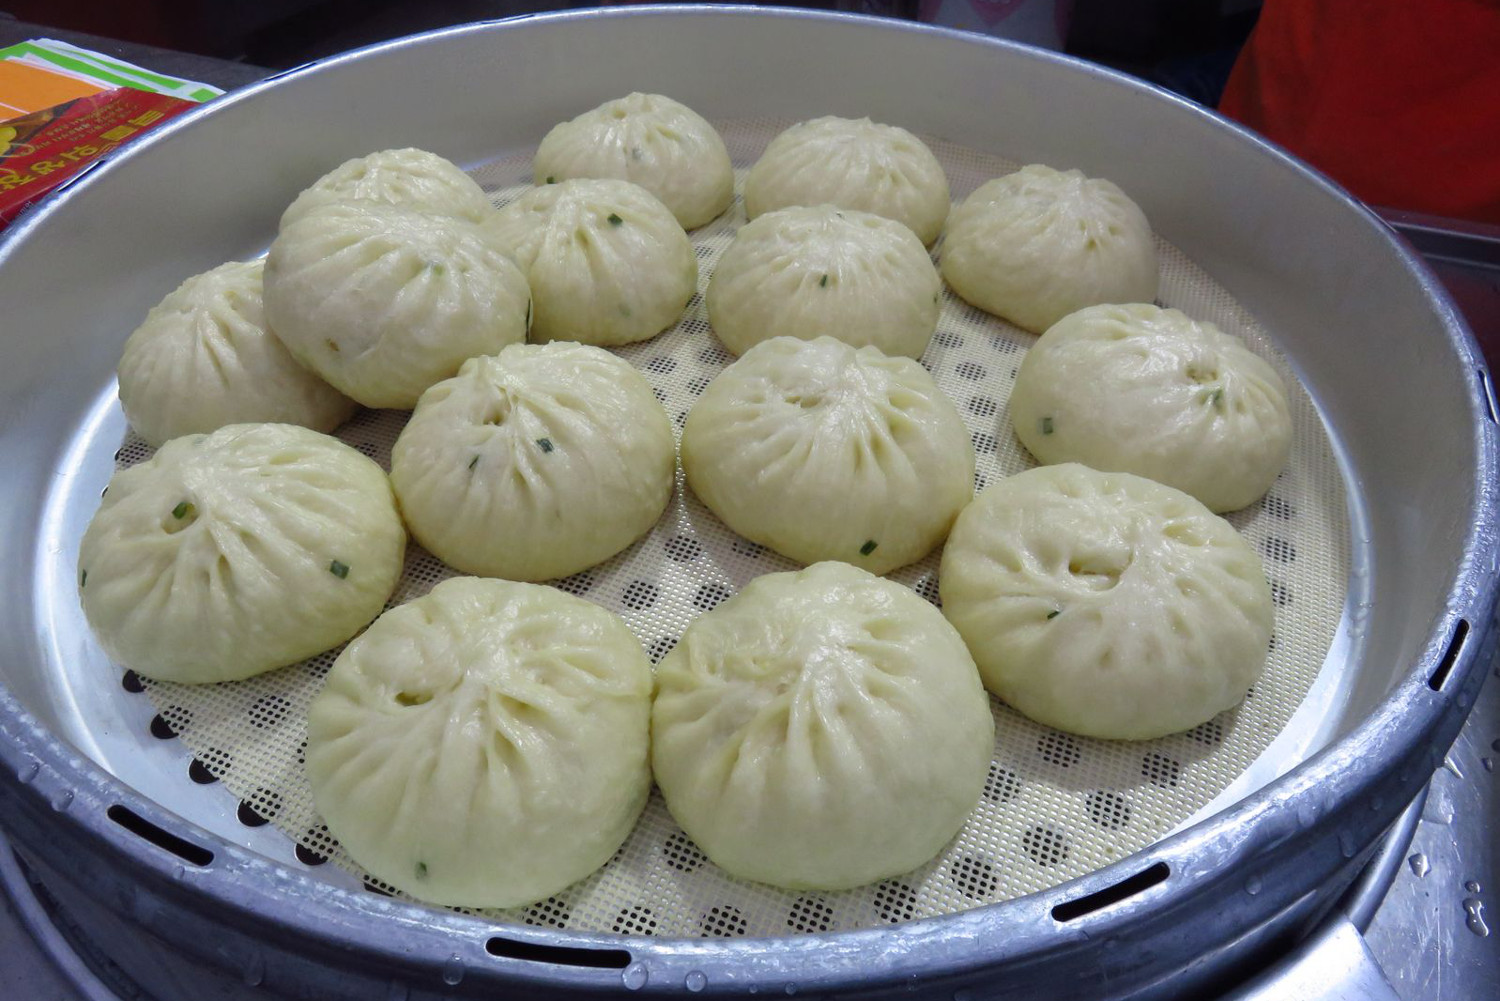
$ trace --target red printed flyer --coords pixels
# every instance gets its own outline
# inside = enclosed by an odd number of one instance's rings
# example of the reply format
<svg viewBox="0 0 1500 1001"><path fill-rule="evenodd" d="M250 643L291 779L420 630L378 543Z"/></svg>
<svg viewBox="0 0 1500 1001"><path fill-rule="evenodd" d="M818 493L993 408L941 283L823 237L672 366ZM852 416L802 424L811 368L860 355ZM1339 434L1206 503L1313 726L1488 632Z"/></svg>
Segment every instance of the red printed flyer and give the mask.
<svg viewBox="0 0 1500 1001"><path fill-rule="evenodd" d="M0 49L0 230L28 206L111 151L199 103L222 93L205 84L168 77L117 59L54 40L38 39Z"/></svg>
<svg viewBox="0 0 1500 1001"><path fill-rule="evenodd" d="M192 101L121 87L83 97L0 124L0 141L6 142L0 154L0 228L10 223L26 206L123 143L196 105Z"/></svg>

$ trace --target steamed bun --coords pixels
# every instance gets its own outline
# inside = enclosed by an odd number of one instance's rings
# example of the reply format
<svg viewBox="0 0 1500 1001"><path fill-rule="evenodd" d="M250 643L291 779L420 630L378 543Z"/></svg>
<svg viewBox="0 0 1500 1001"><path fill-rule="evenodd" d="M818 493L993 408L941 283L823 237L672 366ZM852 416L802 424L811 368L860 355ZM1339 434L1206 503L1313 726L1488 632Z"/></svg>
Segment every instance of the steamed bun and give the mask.
<svg viewBox="0 0 1500 1001"><path fill-rule="evenodd" d="M674 487L675 451L670 421L645 380L630 364L599 348L556 342L545 345L519 345L466 362L457 376L432 386L423 396L393 448L391 478L412 534L436 556L463 572L521 580L542 580L565 576L604 561L646 533L662 514Z"/></svg>
<svg viewBox="0 0 1500 1001"><path fill-rule="evenodd" d="M284 212L279 227L284 228L313 209L323 205L353 201L365 201L402 207L427 214L456 217L472 223L483 221L492 211L488 198L476 182L454 164L440 156L420 149L407 148L381 151L349 160L324 175L302 192Z"/></svg>
<svg viewBox="0 0 1500 1001"><path fill-rule="evenodd" d="M636 183L658 198L687 230L711 222L729 206L733 197L733 167L723 141L712 125L685 105L662 95L635 92L603 104L551 129L541 143L534 158L534 178L537 185L556 183L573 178L613 178Z"/></svg>
<svg viewBox="0 0 1500 1001"><path fill-rule="evenodd" d="M1237 510L1266 493L1286 462L1290 448L1291 422L1285 388L1272 366L1210 323L1194 321L1180 312L1147 304L1095 306L1078 311L1053 325L1025 355L1009 402L1017 437L1041 463L1079 462L1097 469L1130 472L1185 491L1215 511Z"/></svg>
<svg viewBox="0 0 1500 1001"><path fill-rule="evenodd" d="M646 801L651 782L648 759L651 666L624 621L604 609L546 586L459 577L439 584L427 595L385 613L340 655L309 710L306 770L316 807L333 835L374 876L425 901L455 906L508 907L543 899L599 868L624 841Z"/></svg>
<svg viewBox="0 0 1500 1001"><path fill-rule="evenodd" d="M969 303L1038 334L1075 310L1102 303L1149 302L1156 296L1160 275L1150 227L1138 206L1115 185L1107 180L1086 178L1079 170L1059 171L1043 165L1029 165L1012 174L984 183L953 212L942 252L941 272L956 292Z"/></svg>
<svg viewBox="0 0 1500 1001"><path fill-rule="evenodd" d="M426 387L454 374L467 358L496 352L525 338L531 310L527 280L504 252L482 229L459 219L434 216L371 201L329 204L309 211L284 228L271 245L265 268L265 310L272 329L298 360L356 401L368 407L411 408Z"/></svg>
<svg viewBox="0 0 1500 1001"><path fill-rule="evenodd" d="M775 137L746 177L744 195L746 211L751 219L786 206L830 204L840 208L870 212L903 223L927 246L936 240L949 213L950 196L947 178L931 150L918 138L903 128L876 123L865 117L857 120L828 116L796 124Z"/></svg>
<svg viewBox="0 0 1500 1001"><path fill-rule="evenodd" d="M904 873L932 859L956 834L979 799L994 749L994 726L988 702L965 644L937 610L906 587L841 563L820 563L801 571L763 576L689 625L675 649L659 664L652 716L652 767L670 813L710 859L734 876L791 888L841 889Z"/></svg>
<svg viewBox="0 0 1500 1001"><path fill-rule="evenodd" d="M168 441L151 459L116 473L81 542L78 586L84 612L102 648L115 662L148 677L188 684L239 680L316 655L347 640L379 613L401 576L406 538L387 477L377 464L338 440L305 428L280 424L240 424Z"/></svg>
<svg viewBox="0 0 1500 1001"><path fill-rule="evenodd" d="M534 188L498 212L486 228L496 244L504 249L526 274L533 297L532 341L568 340L607 347L650 338L677 321L697 287L697 261L692 244L672 214L646 190L627 181L579 179Z"/></svg>
<svg viewBox="0 0 1500 1001"><path fill-rule="evenodd" d="M1273 627L1272 598L1261 561L1252 547L1226 522L1185 493L1131 474L1099 472L1076 463L1035 468L989 486L960 514L944 551L939 582L943 611L967 642L988 688L1020 712L1041 723L1078 734L1109 739L1147 739L1189 729L1238 704L1262 669Z"/></svg>
<svg viewBox="0 0 1500 1001"><path fill-rule="evenodd" d="M149 312L144 322L127 339L118 369L120 402L134 430L153 446L189 433L206 433L232 423L269 422L297 424L329 432L351 416L357 405L296 361L280 341L266 328L262 305L262 260L228 263L186 280Z"/></svg>
<svg viewBox="0 0 1500 1001"><path fill-rule="evenodd" d="M874 347L854 348L827 336L808 341L780 336L754 346L710 383L686 418L681 441L683 469L694 493L735 532L797 561L841 560L880 574L921 558L943 539L958 512L972 498L975 458L969 434L956 410L916 360L886 356Z"/></svg>
<svg viewBox="0 0 1500 1001"><path fill-rule="evenodd" d="M871 213L825 206L784 208L761 216L740 229L720 259L707 289L706 302L713 329L729 349L739 355L755 344L777 335L809 340L826 334L855 347L874 346L886 353L920 357L935 332L942 283L921 241L905 226Z"/></svg>

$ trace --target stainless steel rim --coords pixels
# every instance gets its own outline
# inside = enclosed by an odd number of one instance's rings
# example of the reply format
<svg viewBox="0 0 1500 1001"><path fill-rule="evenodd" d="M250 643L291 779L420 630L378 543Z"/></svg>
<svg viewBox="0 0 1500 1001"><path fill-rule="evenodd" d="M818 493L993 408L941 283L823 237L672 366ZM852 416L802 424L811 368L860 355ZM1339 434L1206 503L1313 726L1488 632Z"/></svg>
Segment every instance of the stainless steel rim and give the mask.
<svg viewBox="0 0 1500 1001"><path fill-rule="evenodd" d="M1471 705L1494 639L1491 632L1500 544L1497 428L1488 409L1487 372L1473 339L1437 281L1404 246L1400 252L1439 313L1451 352L1476 374L1467 403L1474 427L1476 521L1466 539L1464 563L1418 661L1353 733L1232 808L1106 869L1027 898L886 929L757 940L665 940L512 927L336 889L273 864L203 831L132 792L40 726L10 693L0 688L0 794L18 839L29 851L68 867L46 821L55 810L71 814L70 835L92 859L138 876L142 897L251 934L298 943L307 954L341 958L342 963L442 977L445 967L465 970L462 989L499 982L563 989L680 988L690 976L704 976L708 993L793 983L801 990L896 988L919 976L925 986L953 983L1002 967L1052 972L1087 955L1090 981L1120 983L1146 976L1138 961L1107 947L1121 938L1158 949L1157 959L1183 967L1199 961L1202 941L1232 941L1239 925L1266 923L1352 866L1422 786ZM520 22L652 17L791 18L827 22L871 20L850 15L743 7L652 7L539 15L459 27L378 45L290 71L182 117L145 143L115 155L120 162L288 78L335 71L341 64L436 38L508 30ZM944 34L956 44L988 47L1011 58L1053 61L1157 96L1299 171L1307 181L1369 220L1372 239L1395 240L1392 234L1350 196L1264 141L1175 96L1098 67L982 36L905 23L882 22L884 31ZM213 863L197 867L120 826L113 807L213 852ZM111 170L105 165L87 171L0 239L0 266L37 223ZM1187 937L1173 922L1187 901L1211 897L1237 903L1237 916ZM147 927L164 922L164 909L145 908L138 918ZM207 961L221 962L204 943L184 942ZM1272 872L1297 874L1294 881L1262 879ZM390 931L377 939L368 934L375 921Z"/></svg>

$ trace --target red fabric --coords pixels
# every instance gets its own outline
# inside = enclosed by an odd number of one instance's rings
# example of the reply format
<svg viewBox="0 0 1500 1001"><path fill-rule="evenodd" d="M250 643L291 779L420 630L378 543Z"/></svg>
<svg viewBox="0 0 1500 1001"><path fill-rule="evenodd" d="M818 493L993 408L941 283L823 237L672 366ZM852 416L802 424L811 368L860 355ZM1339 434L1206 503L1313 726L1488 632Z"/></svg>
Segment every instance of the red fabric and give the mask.
<svg viewBox="0 0 1500 1001"><path fill-rule="evenodd" d="M1500 223L1500 0L1266 0L1260 18L1232 72L1219 108L1329 174L1363 200L1371 204Z"/></svg>

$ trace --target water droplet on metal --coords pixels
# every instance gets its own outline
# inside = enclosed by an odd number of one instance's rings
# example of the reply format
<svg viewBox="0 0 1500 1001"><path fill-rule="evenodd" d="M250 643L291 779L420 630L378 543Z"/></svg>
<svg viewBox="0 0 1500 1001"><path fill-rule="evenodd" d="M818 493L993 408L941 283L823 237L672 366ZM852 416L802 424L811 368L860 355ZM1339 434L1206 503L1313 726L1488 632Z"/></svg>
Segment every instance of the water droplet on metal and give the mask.
<svg viewBox="0 0 1500 1001"><path fill-rule="evenodd" d="M1304 827L1311 827L1315 822L1318 815L1318 811L1317 804L1310 803L1304 803L1297 808L1296 815L1298 823Z"/></svg>
<svg viewBox="0 0 1500 1001"><path fill-rule="evenodd" d="M695 970L688 973L685 978L684 983L684 987L690 992L696 993L704 990L707 984L707 978L705 974L700 971Z"/></svg>
<svg viewBox="0 0 1500 1001"><path fill-rule="evenodd" d="M1481 760L1481 764L1487 772L1493 772L1494 768L1494 763L1492 758L1488 757L1483 757Z"/></svg>
<svg viewBox="0 0 1500 1001"><path fill-rule="evenodd" d="M631 962L622 972L621 976L623 985L629 990L640 990L647 984L649 977L648 967L643 962Z"/></svg>
<svg viewBox="0 0 1500 1001"><path fill-rule="evenodd" d="M759 993L759 989L758 985L750 984L747 989L749 994L755 995Z"/></svg>
<svg viewBox="0 0 1500 1001"><path fill-rule="evenodd" d="M442 979L448 986L455 986L461 982L465 974L465 968L462 960L456 953L444 962L442 970Z"/></svg>
<svg viewBox="0 0 1500 1001"><path fill-rule="evenodd" d="M1500 752L1500 738L1496 738L1498 739L1493 740L1491 746L1494 751Z"/></svg>
<svg viewBox="0 0 1500 1001"><path fill-rule="evenodd" d="M256 987L260 986L264 980L265 970L264 958L259 954L255 954L249 959L242 972L242 979L247 986Z"/></svg>
<svg viewBox="0 0 1500 1001"><path fill-rule="evenodd" d="M71 790L65 790L59 794L50 802L53 809L59 812L66 812L71 806L73 802L75 793Z"/></svg>
<svg viewBox="0 0 1500 1001"><path fill-rule="evenodd" d="M1346 858L1352 858L1357 852L1357 846L1355 838L1351 832L1345 830L1339 832L1337 838L1341 853Z"/></svg>
<svg viewBox="0 0 1500 1001"><path fill-rule="evenodd" d="M181 880L185 878L186 874L186 866L178 865L173 869L173 875L174 879Z"/></svg>
<svg viewBox="0 0 1500 1001"><path fill-rule="evenodd" d="M1481 885L1476 881L1469 880L1464 883L1464 888L1467 893L1472 894L1477 894L1481 892Z"/></svg>
<svg viewBox="0 0 1500 1001"><path fill-rule="evenodd" d="M36 761L32 761L20 770L18 774L18 780L23 784L28 784L34 780L39 773L40 769L40 763Z"/></svg>
<svg viewBox="0 0 1500 1001"><path fill-rule="evenodd" d="M1484 920L1483 905L1479 898L1471 897L1463 900L1463 906L1466 913L1466 925L1470 931L1481 937L1488 936L1489 930Z"/></svg>
<svg viewBox="0 0 1500 1001"><path fill-rule="evenodd" d="M1247 879L1244 887L1247 894L1254 896L1261 892L1263 885L1261 878L1257 876L1252 876Z"/></svg>
<svg viewBox="0 0 1500 1001"><path fill-rule="evenodd" d="M1415 853L1408 858L1408 863L1410 868L1414 875L1420 878L1424 877L1430 870L1430 865L1425 855L1419 853Z"/></svg>
<svg viewBox="0 0 1500 1001"><path fill-rule="evenodd" d="M797 984L793 982L790 982L785 986L784 991L788 996L795 995L798 990Z"/></svg>

